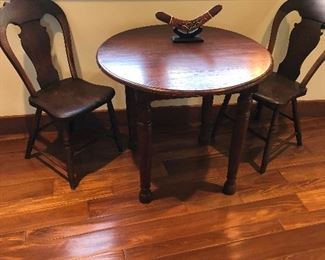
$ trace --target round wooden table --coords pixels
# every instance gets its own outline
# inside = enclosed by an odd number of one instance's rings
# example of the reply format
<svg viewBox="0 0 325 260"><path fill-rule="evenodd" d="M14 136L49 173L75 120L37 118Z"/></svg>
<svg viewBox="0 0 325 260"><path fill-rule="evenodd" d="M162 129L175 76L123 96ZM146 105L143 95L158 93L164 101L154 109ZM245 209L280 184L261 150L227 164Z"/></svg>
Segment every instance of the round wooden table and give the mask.
<svg viewBox="0 0 325 260"><path fill-rule="evenodd" d="M152 194L150 190L151 178L152 145L151 136L151 105L152 100L181 97L203 96L202 113L202 123L200 135L200 143L206 143L210 140L211 128L210 120L213 101L213 95L240 93L237 103L237 114L232 135L229 157L228 172L223 191L226 194L234 194L236 190L236 178L250 113L251 99L252 93L256 91L258 83L271 73L273 65L270 53L263 47L251 39L237 33L217 28L204 27L201 36L205 41L201 43L173 43L171 39L173 32L171 27L164 25L155 25L126 31L118 34L105 41L100 47L97 54L97 59L100 66L107 75L124 85L126 90L126 99L130 139L129 146L135 148L136 143L139 149L140 185L140 202L147 203L152 200Z"/></svg>

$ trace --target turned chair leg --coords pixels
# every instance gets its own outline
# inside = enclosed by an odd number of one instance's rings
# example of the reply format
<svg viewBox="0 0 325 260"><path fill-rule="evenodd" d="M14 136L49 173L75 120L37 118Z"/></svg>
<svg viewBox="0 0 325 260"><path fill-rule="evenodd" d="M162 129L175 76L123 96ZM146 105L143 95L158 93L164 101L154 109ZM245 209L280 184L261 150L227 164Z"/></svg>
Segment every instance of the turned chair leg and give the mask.
<svg viewBox="0 0 325 260"><path fill-rule="evenodd" d="M217 131L223 120L224 116L225 113L231 97L231 94L227 94L229 95L226 95L222 104L218 112L212 132L211 137L212 139L216 139L215 138Z"/></svg>
<svg viewBox="0 0 325 260"><path fill-rule="evenodd" d="M270 150L272 138L272 133L273 133L276 120L279 114L279 108L276 108L273 112L271 123L269 128L268 133L266 140L266 144L265 145L264 150L260 171L261 174L265 173L269 160Z"/></svg>
<svg viewBox="0 0 325 260"><path fill-rule="evenodd" d="M120 134L116 117L114 108L111 101L110 100L107 104L107 106L110 118L111 124L112 129L115 142L117 146L119 152L121 152L123 151L123 147L121 141Z"/></svg>
<svg viewBox="0 0 325 260"><path fill-rule="evenodd" d="M78 184L77 179L77 175L74 170L73 157L73 150L71 142L70 129L70 122L63 122L62 133L62 137L66 155L66 163L68 176L68 180L71 188L72 189L74 190L77 186Z"/></svg>
<svg viewBox="0 0 325 260"><path fill-rule="evenodd" d="M41 118L42 112L42 110L38 108L37 109L35 114L34 123L34 128L32 132L30 133L29 138L26 149L25 156L26 159L30 159L32 150L39 131Z"/></svg>
<svg viewBox="0 0 325 260"><path fill-rule="evenodd" d="M263 107L263 103L261 102L257 102L257 104L254 116L254 120L259 121L261 116L261 114Z"/></svg>
<svg viewBox="0 0 325 260"><path fill-rule="evenodd" d="M297 146L302 146L302 136L301 129L300 120L297 107L297 100L295 99L293 100L292 101L292 110L294 125L296 138L297 144Z"/></svg>

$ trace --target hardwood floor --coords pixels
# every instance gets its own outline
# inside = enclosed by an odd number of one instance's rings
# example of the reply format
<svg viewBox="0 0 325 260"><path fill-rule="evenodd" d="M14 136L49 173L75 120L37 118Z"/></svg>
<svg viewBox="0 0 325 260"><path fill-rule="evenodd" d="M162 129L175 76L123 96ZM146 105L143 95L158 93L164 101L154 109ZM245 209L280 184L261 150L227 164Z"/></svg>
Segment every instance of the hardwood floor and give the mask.
<svg viewBox="0 0 325 260"><path fill-rule="evenodd" d="M122 154L117 154L112 138L103 138L78 157L77 169L84 177L76 191L71 191L67 182L55 171L36 158L24 160L26 137L21 135L0 137L0 259L200 259L325 259L325 118L304 118L302 122L304 147L295 147L294 140L269 164L268 171L262 176L254 170L260 162L263 143L252 136L248 136L238 179L238 192L232 196L225 196L221 192L227 168L227 153L230 137L230 125L226 123L220 130L214 145L201 147L197 145L198 128L172 127L154 129L153 188L155 200L149 205L140 204L137 199L138 191L138 172L134 153L127 150ZM284 139L290 127L281 121L277 134ZM54 132L44 134L54 142L50 151L62 151L56 145ZM63 152L57 152L57 157L61 158Z"/></svg>

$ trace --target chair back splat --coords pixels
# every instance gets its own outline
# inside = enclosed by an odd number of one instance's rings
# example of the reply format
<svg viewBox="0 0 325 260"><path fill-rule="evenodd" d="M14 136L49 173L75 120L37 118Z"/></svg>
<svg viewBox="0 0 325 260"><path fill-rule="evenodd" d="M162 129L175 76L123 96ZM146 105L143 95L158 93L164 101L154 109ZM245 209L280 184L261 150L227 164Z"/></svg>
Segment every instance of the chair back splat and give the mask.
<svg viewBox="0 0 325 260"><path fill-rule="evenodd" d="M321 29L325 27L325 0L289 0L282 5L275 16L272 27L270 40L268 49L272 54L274 49L279 27L282 21L287 15L293 11L297 11L301 17L301 22L295 25L291 33L286 56L279 66L277 73L286 77L291 80L295 80L299 77L302 64L308 56L316 47L320 41ZM317 70L313 70L314 73Z"/></svg>
<svg viewBox="0 0 325 260"><path fill-rule="evenodd" d="M71 75L73 78L77 78L77 75L72 50L71 35L66 16L61 8L53 2L46 0L13 0L9 3L4 3L5 8L0 9L0 43L4 52L13 65L25 84L31 96L34 96L36 93L35 89L25 71L12 50L7 37L7 28L9 24L13 24L19 26L21 30L20 37L23 49L31 60L36 70L38 83L42 89L49 85L59 81L59 75L53 64L51 54L51 48L50 39L45 27L41 26L41 20L46 14L50 14L57 19L61 27L64 37L65 47Z"/></svg>

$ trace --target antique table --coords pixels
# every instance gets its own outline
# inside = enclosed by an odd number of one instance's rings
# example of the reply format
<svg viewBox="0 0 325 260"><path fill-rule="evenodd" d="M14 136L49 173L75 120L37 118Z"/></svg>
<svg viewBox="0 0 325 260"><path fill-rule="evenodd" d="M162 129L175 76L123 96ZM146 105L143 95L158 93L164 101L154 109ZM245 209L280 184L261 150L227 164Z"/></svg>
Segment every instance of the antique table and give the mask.
<svg viewBox="0 0 325 260"><path fill-rule="evenodd" d="M210 140L211 128L209 124L213 101L213 95L240 93L237 102L237 113L232 135L230 148L227 179L224 185L223 192L229 195L234 194L236 190L236 178L250 113L251 96L257 89L257 84L271 73L273 65L271 56L267 50L251 39L237 33L218 28L204 27L201 37L205 40L201 43L174 43L170 40L173 34L171 27L164 25L157 25L133 29L118 34L105 41L100 47L97 54L98 64L107 75L125 86L129 133L129 146L134 149L137 144L139 154L140 182L140 190L139 199L143 204L152 201L152 194L150 190L151 178L152 144L151 133L152 129L151 112L151 102L158 99L203 96L202 111L202 123L199 140L204 144Z"/></svg>

